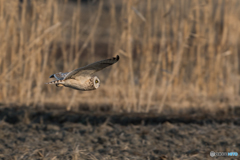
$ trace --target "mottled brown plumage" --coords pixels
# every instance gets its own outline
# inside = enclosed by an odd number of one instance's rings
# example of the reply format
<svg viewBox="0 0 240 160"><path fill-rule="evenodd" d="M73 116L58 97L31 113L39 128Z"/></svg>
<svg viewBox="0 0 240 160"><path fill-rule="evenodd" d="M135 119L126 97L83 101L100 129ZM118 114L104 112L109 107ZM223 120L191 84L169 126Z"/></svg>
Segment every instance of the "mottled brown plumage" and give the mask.
<svg viewBox="0 0 240 160"><path fill-rule="evenodd" d="M88 65L74 70L70 72L63 73L61 72L51 75L50 78L54 78L58 79L45 84L56 84L57 87L63 86L75 89L84 91L97 89L100 85L100 81L98 77L96 76L92 76L92 74L105 68L115 63L119 60L119 56L117 54L117 56L110 59L102 60Z"/></svg>

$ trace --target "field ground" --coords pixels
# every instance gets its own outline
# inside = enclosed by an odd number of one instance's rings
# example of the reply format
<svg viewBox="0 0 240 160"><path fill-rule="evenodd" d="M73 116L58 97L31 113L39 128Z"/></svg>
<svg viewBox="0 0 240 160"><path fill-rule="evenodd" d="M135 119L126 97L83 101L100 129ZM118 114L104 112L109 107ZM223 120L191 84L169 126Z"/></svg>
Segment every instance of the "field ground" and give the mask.
<svg viewBox="0 0 240 160"><path fill-rule="evenodd" d="M36 108L16 107L0 107L0 159L47 159L56 160L61 159L63 160L70 159L139 159L212 159L209 155L210 151L221 152L238 152L240 149L240 119L235 110L235 114L230 113L211 115L207 113L196 113L168 115L159 115L151 113L147 114L137 113L122 113L83 111L71 111L67 112L63 109ZM218 159L226 159L226 157L218 157ZM240 158L238 157L227 158L229 159Z"/></svg>

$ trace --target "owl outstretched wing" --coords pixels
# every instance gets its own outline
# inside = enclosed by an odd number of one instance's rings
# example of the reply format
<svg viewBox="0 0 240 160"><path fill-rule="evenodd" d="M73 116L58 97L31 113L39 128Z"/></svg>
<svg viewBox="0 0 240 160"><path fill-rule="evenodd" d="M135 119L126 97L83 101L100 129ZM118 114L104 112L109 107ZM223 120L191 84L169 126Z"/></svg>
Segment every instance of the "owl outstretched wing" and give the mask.
<svg viewBox="0 0 240 160"><path fill-rule="evenodd" d="M107 67L115 63L119 60L119 56L117 54L117 56L110 59L107 59L96 62L80 68L74 70L68 73L64 78L64 80L77 77L80 76L88 76Z"/></svg>

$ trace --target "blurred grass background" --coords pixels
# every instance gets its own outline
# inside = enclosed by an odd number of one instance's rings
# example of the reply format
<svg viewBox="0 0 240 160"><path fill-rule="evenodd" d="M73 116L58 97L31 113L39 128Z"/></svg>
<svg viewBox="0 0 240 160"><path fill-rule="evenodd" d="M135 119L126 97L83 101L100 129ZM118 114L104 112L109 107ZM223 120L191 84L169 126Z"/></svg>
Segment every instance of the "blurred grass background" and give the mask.
<svg viewBox="0 0 240 160"><path fill-rule="evenodd" d="M240 33L239 0L103 0L88 0L83 1L65 0L28 0L18 1L0 0L0 98L0 102L5 105L32 106L43 106L47 104L72 108L86 104L91 107L96 106L109 106L115 111L120 112L124 111L131 112L161 112L166 109L174 111L188 109L199 108L211 111L237 106L240 101L240 81L239 77L240 69L240 49L239 41ZM120 54L120 62L98 73L101 83L101 87L95 91L85 92L77 91L67 88L56 87L52 85L44 85L51 79L47 78L52 74L58 72L67 72L93 62L111 57Z"/></svg>

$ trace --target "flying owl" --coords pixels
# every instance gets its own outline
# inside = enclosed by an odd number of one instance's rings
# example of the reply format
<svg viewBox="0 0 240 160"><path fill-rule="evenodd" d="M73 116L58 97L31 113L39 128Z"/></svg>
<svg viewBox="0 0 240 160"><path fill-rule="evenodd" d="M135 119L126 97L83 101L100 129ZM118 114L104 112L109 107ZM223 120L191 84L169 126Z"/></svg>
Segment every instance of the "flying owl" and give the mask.
<svg viewBox="0 0 240 160"><path fill-rule="evenodd" d="M58 87L64 86L78 90L85 91L93 90L97 89L100 85L100 81L98 77L97 76L93 76L94 73L103 69L115 63L119 60L119 56L117 54L117 56L110 59L107 59L96 62L80 68L74 70L70 72L63 73L61 72L51 75L49 78L56 78L56 80L50 82L45 84L54 84Z"/></svg>

